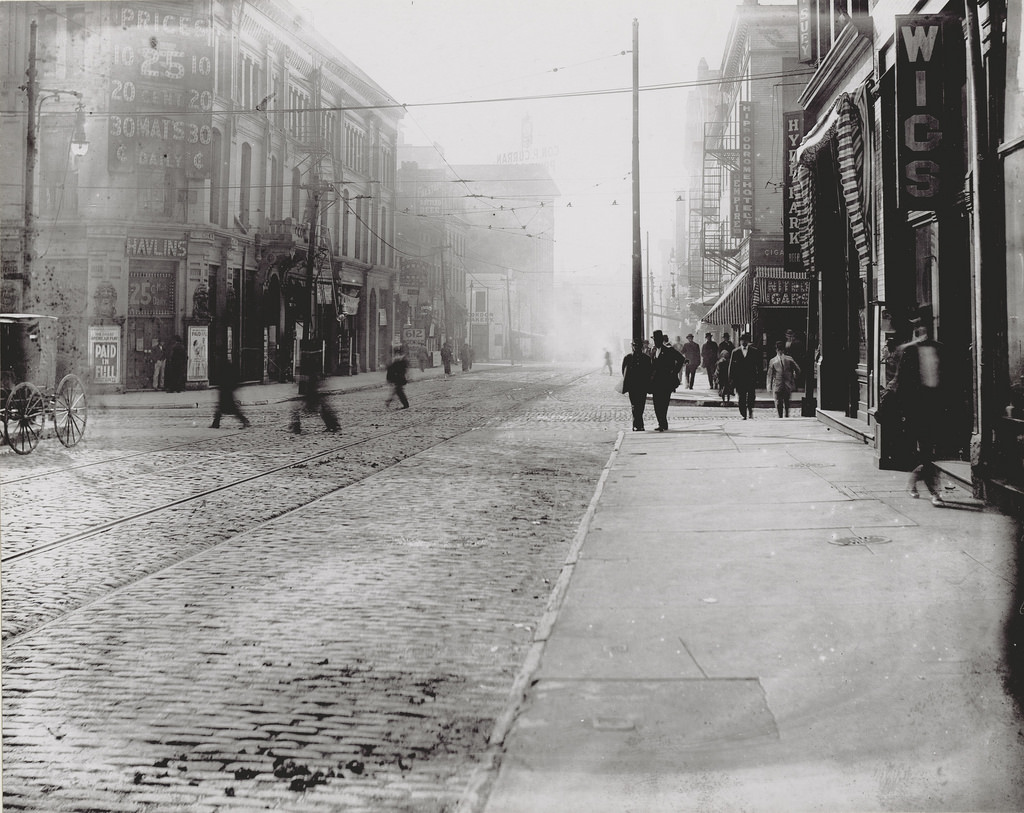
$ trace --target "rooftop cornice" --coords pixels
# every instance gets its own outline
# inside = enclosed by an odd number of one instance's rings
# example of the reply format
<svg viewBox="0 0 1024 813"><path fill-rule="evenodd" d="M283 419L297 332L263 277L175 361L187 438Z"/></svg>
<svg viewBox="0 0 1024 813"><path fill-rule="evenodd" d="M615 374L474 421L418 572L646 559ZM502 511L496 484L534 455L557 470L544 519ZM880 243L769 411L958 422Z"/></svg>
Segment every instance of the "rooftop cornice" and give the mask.
<svg viewBox="0 0 1024 813"><path fill-rule="evenodd" d="M815 113L825 107L833 98L839 89L870 56L872 49L873 20L866 16L848 23L798 98L798 102L803 109ZM867 68L872 68L869 58Z"/></svg>

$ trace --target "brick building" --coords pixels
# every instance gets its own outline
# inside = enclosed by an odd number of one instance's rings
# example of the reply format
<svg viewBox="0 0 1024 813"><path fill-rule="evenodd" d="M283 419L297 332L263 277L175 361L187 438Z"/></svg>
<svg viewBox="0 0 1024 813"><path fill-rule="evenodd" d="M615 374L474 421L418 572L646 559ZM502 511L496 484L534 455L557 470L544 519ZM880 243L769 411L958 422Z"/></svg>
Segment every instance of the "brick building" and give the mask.
<svg viewBox="0 0 1024 813"><path fill-rule="evenodd" d="M224 365L237 365L245 380L290 379L297 370L300 342L308 338L325 373L373 370L383 361L381 316L391 306L395 264L393 246L398 110L380 87L328 43L298 8L283 0L173 0L147 3L0 3L6 49L0 87L3 98L0 136L12 149L2 167L3 308L61 316L61 353L65 365L89 374L91 337L117 335L121 355L115 378L94 379L94 385L137 390L149 386L154 345L180 334L189 347L188 387L215 384ZM31 144L26 70L35 65L31 104L39 137ZM83 130L89 147L85 156L70 156L68 143Z"/></svg>

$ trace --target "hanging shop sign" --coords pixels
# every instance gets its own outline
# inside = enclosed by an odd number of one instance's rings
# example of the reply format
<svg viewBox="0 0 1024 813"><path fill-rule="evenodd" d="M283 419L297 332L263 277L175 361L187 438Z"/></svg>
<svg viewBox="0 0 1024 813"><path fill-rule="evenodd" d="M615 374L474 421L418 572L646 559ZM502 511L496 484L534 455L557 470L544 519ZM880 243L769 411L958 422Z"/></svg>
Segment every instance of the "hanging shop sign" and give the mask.
<svg viewBox="0 0 1024 813"><path fill-rule="evenodd" d="M804 134L804 112L801 110L783 113L783 136L785 147L783 155L783 223L784 267L787 272L803 273L804 269L799 241L799 226L796 208L797 199L795 194L797 162L796 154Z"/></svg>
<svg viewBox="0 0 1024 813"><path fill-rule="evenodd" d="M754 135L753 104L749 102L742 102L738 104L739 120L739 163L740 185L740 207L739 211L740 227L744 230L753 230L754 226Z"/></svg>
<svg viewBox="0 0 1024 813"><path fill-rule="evenodd" d="M797 0L798 40L798 58L800 63L809 64L814 63L817 58L817 29L818 15L816 9L816 0Z"/></svg>
<svg viewBox="0 0 1024 813"><path fill-rule="evenodd" d="M952 121L947 103L946 84L950 62L956 58L951 45L952 37L945 34L945 26L950 18L944 15L897 15L896 20L896 93L899 187L899 205L902 210L932 211L940 208L950 199L954 138L962 123Z"/></svg>
<svg viewBox="0 0 1024 813"><path fill-rule="evenodd" d="M805 277L789 279L758 276L755 281L757 288L756 296L759 308L772 307L807 307L809 299L810 282Z"/></svg>
<svg viewBox="0 0 1024 813"><path fill-rule="evenodd" d="M149 169L178 170L193 178L209 178L212 164L212 120L214 85L214 54L209 2L112 3L110 34L113 53L108 85L108 169L112 172L131 172Z"/></svg>

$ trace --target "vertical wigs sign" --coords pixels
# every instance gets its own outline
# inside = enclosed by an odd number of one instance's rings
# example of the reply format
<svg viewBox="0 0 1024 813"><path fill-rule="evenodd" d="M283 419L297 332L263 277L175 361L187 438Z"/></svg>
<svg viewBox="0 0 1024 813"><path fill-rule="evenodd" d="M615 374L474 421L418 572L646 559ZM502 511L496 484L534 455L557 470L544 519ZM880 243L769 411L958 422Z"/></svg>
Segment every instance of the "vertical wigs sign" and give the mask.
<svg viewBox="0 0 1024 813"><path fill-rule="evenodd" d="M960 124L951 120L947 103L946 80L949 62L953 57L950 39L945 30L949 18L942 15L900 15L896 17L896 92L899 189L899 205L901 209L930 211L941 208L947 202L953 173L951 163L955 154L952 148L957 140Z"/></svg>

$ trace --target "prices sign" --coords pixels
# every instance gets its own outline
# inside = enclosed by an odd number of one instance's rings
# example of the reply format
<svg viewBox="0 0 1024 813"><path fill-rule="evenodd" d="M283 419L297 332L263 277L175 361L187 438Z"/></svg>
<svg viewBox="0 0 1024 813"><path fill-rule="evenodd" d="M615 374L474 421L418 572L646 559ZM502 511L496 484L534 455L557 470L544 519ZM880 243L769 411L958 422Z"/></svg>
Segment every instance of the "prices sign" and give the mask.
<svg viewBox="0 0 1024 813"><path fill-rule="evenodd" d="M209 178L212 159L212 122L214 74L210 0L193 0L189 2L112 3L112 27L113 55L109 82L108 167L111 172L128 172L149 169L183 171L187 177Z"/></svg>

